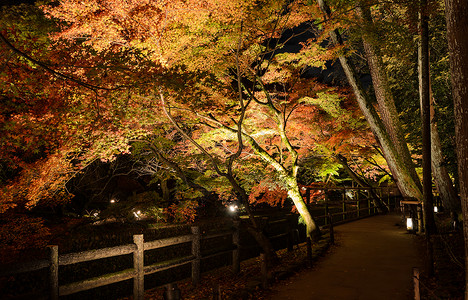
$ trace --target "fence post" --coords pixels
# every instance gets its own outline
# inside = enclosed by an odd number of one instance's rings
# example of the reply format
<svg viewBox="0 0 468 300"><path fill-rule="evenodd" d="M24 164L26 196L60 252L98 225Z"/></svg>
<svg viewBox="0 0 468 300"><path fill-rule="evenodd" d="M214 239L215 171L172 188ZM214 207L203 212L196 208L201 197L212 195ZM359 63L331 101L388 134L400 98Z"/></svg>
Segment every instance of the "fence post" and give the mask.
<svg viewBox="0 0 468 300"><path fill-rule="evenodd" d="M268 287L268 271L267 266L266 257L264 253L262 253L260 254L261 266L262 286L265 289L269 288Z"/></svg>
<svg viewBox="0 0 468 300"><path fill-rule="evenodd" d="M342 204L343 208L342 219L345 220L346 220L347 215L346 214L346 191L347 190L343 189L342 196L343 203Z"/></svg>
<svg viewBox="0 0 468 300"><path fill-rule="evenodd" d="M49 273L49 280L50 296L52 300L58 300L59 298L58 272L59 263L58 258L58 246L56 245L51 245L53 246L48 246L49 250L49 258L50 262Z"/></svg>
<svg viewBox="0 0 468 300"><path fill-rule="evenodd" d="M368 189L367 191L368 193L368 215L370 216L372 214L371 199L371 190Z"/></svg>
<svg viewBox="0 0 468 300"><path fill-rule="evenodd" d="M359 196L360 194L360 190L358 189L356 194L357 208L357 216L359 219L360 215L360 209L361 209Z"/></svg>
<svg viewBox="0 0 468 300"><path fill-rule="evenodd" d="M200 241L200 230L198 226L192 226L191 229L193 235L192 248L192 254L195 258L192 262L192 282L195 286L199 283L200 279L200 262L201 258Z"/></svg>
<svg viewBox="0 0 468 300"><path fill-rule="evenodd" d="M133 241L137 248L133 253L133 258L135 273L136 273L133 282L133 298L137 300L144 300L144 243L143 234L138 235L133 235Z"/></svg>
<svg viewBox="0 0 468 300"><path fill-rule="evenodd" d="M311 238L312 237L308 236L306 238L307 259L307 267L310 268L312 267L312 245Z"/></svg>
<svg viewBox="0 0 468 300"><path fill-rule="evenodd" d="M235 247L235 248L232 253L232 269L234 274L238 274L240 270L240 221L236 220L235 222L234 220L234 231L232 235L232 242Z"/></svg>
<svg viewBox="0 0 468 300"><path fill-rule="evenodd" d="M421 205L418 205L417 208L418 227L418 234L422 234L423 230L423 214Z"/></svg>
<svg viewBox="0 0 468 300"><path fill-rule="evenodd" d="M327 190L325 190L325 212L324 214L325 216L329 214L328 201L328 197ZM328 223L327 218L326 217L324 222L326 226Z"/></svg>
<svg viewBox="0 0 468 300"><path fill-rule="evenodd" d="M327 218L329 219L329 227L330 243L333 244L334 244L334 230L332 220L331 218L331 214L328 214Z"/></svg>
<svg viewBox="0 0 468 300"><path fill-rule="evenodd" d="M293 234L292 215L291 214L287 214L286 216L287 224L287 251L289 252L293 251L293 243L294 239Z"/></svg>
<svg viewBox="0 0 468 300"><path fill-rule="evenodd" d="M414 299L416 300L420 300L420 286L419 288L420 273L418 268L414 267L413 270L413 274L414 292Z"/></svg>

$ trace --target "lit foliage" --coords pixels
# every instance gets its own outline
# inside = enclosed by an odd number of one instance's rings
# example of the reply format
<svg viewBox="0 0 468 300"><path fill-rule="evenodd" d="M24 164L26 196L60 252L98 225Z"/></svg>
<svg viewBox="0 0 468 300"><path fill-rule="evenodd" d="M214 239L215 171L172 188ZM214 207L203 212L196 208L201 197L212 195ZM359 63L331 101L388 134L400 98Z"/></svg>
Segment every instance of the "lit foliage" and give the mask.
<svg viewBox="0 0 468 300"><path fill-rule="evenodd" d="M40 99L51 102L49 106L37 105L43 109L37 114L48 120L29 117L31 109L17 112L11 120L28 118L21 127L8 126L11 137L28 126L38 128L37 124L43 125L45 133L54 132L50 139L52 144L44 154L45 158L37 162L37 169L44 168L46 172L40 172L28 165L24 165L25 172L16 187L31 183L38 194L24 194L24 202L33 205L42 198L57 194L56 188L64 188L69 176L86 167L95 159L111 160L121 153L130 153L130 141L156 135L175 142L169 146L187 166L207 173L196 180L210 186L228 198L230 191L225 182L206 172L208 165L204 156L196 153L191 145L178 139L169 131L156 94L162 92L168 97L169 107L190 134L216 155L217 160L225 162L237 149L236 137L222 128L205 127L206 116L214 116L229 127L238 116L238 105L236 92L232 90L233 73L238 59L242 77L253 82L262 82L278 108L290 115L286 129L294 147L303 155L310 151L325 153L354 151L353 146L366 144L372 140L347 91L335 90L309 80L299 78L305 66L323 66L323 60L332 58L340 49L324 49L317 45L322 40L321 36L308 40L300 52L269 56L284 46L278 40L285 31L314 18L318 9L306 1L264 2L240 1L119 1L59 1L58 5L42 7L45 12L60 23L60 31L49 41L42 32L38 35L42 37L41 56L35 56L74 80L61 80L22 57L14 55L19 64L11 69L23 70L24 85L29 87L27 74L36 71L47 89L39 85L31 86L49 93ZM246 115L245 126L270 155L286 165L293 163L277 132L278 127L268 110L260 104L266 95L255 86L253 92L260 102L256 104L251 102ZM248 189L258 184L258 176L272 176L273 171L252 155L252 149L246 148L235 168L243 185ZM21 43L23 52L34 54L32 45ZM19 84L12 75L3 82ZM6 33L11 40L17 31L9 29ZM10 49L2 44L2 51L12 56ZM266 58L256 71L251 67ZM21 139L28 139L32 135L28 131ZM13 199L14 194L9 194L6 199ZM30 147L37 146L39 138Z"/></svg>

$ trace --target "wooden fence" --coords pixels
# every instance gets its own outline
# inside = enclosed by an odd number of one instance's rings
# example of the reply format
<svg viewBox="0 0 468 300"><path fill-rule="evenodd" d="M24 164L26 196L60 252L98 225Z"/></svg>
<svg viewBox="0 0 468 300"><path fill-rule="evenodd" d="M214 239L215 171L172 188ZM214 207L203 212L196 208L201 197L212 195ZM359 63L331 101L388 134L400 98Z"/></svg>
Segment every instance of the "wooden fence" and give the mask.
<svg viewBox="0 0 468 300"><path fill-rule="evenodd" d="M240 238L239 222L237 220L233 229L212 234L201 234L198 226L191 227L191 234L145 242L143 235L134 235L132 244L60 255L58 253L58 246L48 246L50 256L46 259L18 264L0 270L0 276L7 276L49 268L49 288L50 298L55 300L62 296L68 295L130 279L133 279L133 298L139 300L144 298L144 276L191 263L191 279L194 284L199 283L201 274L201 260L212 257L232 252L232 269L236 274L240 269L240 249L248 248L248 246L239 244ZM59 286L59 266L63 266L129 254L133 254L133 268L80 281ZM191 255L172 260L144 266L144 251L176 245L191 242ZM333 216L342 216L342 220L337 221L336 223L362 217L361 211L366 210L368 216L376 213L376 208L371 205L371 199L357 199L352 203L357 203L356 210L348 210L345 196L343 196L343 211L330 213L326 204L324 214L315 218L325 218L325 224L331 221ZM231 246L226 250L205 255L201 254L201 240L211 238L231 236ZM287 237L287 249L292 251L294 239L298 243L297 228L297 223L293 225L290 218L267 222L268 227L274 224L285 223L285 232L269 237L273 239ZM360 209L360 202L367 201L367 207ZM388 205L390 205L390 197L388 197Z"/></svg>

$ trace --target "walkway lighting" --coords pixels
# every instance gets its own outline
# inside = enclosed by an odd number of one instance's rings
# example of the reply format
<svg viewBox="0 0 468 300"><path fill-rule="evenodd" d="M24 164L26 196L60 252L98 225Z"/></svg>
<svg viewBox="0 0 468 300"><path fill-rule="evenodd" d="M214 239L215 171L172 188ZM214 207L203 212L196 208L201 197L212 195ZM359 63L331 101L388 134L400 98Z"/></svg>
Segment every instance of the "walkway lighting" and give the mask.
<svg viewBox="0 0 468 300"><path fill-rule="evenodd" d="M230 212L234 213L235 212L238 210L238 206L233 204L231 204L230 206L229 204L229 208L228 206Z"/></svg>
<svg viewBox="0 0 468 300"><path fill-rule="evenodd" d="M408 231L412 231L414 228L413 223L413 219L409 217L407 217L406 220L406 226Z"/></svg>
<svg viewBox="0 0 468 300"><path fill-rule="evenodd" d="M438 207L436 206L434 206L434 213L438 213Z"/></svg>

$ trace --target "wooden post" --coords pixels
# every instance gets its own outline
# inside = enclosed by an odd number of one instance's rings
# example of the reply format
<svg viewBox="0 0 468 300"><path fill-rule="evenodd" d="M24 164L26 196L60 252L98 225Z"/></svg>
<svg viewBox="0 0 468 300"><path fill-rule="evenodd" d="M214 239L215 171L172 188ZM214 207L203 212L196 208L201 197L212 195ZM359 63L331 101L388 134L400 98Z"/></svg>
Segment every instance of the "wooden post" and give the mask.
<svg viewBox="0 0 468 300"><path fill-rule="evenodd" d="M293 215L290 214L286 215L287 223L287 233L286 231L287 237L287 250L288 252L292 252L293 250L293 229L292 220L292 216Z"/></svg>
<svg viewBox="0 0 468 300"><path fill-rule="evenodd" d="M414 299L416 300L420 300L420 289L419 287L420 273L418 268L414 267L413 270L413 274L414 292Z"/></svg>
<svg viewBox="0 0 468 300"><path fill-rule="evenodd" d="M371 199L371 191L369 190L367 190L368 194L368 214L370 215L372 214Z"/></svg>
<svg viewBox="0 0 468 300"><path fill-rule="evenodd" d="M307 236L306 238L307 256L307 267L310 268L312 267L312 244L310 236Z"/></svg>
<svg viewBox="0 0 468 300"><path fill-rule="evenodd" d="M135 273L136 273L133 282L133 298L136 300L144 300L144 244L143 235L141 234L139 235L133 235L133 241L137 248L133 253L133 258Z"/></svg>
<svg viewBox="0 0 468 300"><path fill-rule="evenodd" d="M200 240L200 230L198 226L192 226L191 229L193 235L192 248L192 254L195 258L192 262L192 282L195 286L199 283L200 279L200 263L201 259Z"/></svg>
<svg viewBox="0 0 468 300"><path fill-rule="evenodd" d="M357 208L357 216L359 219L360 215L360 210L361 208L359 196L360 194L360 190L358 189L356 194Z"/></svg>
<svg viewBox="0 0 468 300"><path fill-rule="evenodd" d="M235 247L235 248L232 253L232 270L234 274L238 274L240 270L240 221L235 220L237 221L234 221L234 231L232 235L232 243Z"/></svg>
<svg viewBox="0 0 468 300"><path fill-rule="evenodd" d="M325 210L324 215L327 216L329 212L328 203L328 197L327 190L325 190ZM324 222L326 226L328 223L327 218L326 217Z"/></svg>
<svg viewBox="0 0 468 300"><path fill-rule="evenodd" d="M344 220L346 220L346 190L343 190L342 195L343 204L342 202L343 209L342 218Z"/></svg>
<svg viewBox="0 0 468 300"><path fill-rule="evenodd" d="M261 263L261 267L262 283L262 287L265 289L269 288L268 287L268 271L267 266L266 257L264 253L261 253L260 255Z"/></svg>
<svg viewBox="0 0 468 300"><path fill-rule="evenodd" d="M213 287L213 291L212 300L219 300L223 299L221 297L221 288L219 284L220 283L215 283Z"/></svg>
<svg viewBox="0 0 468 300"><path fill-rule="evenodd" d="M334 230L332 221L331 216L331 214L328 214L327 218L329 218L329 226L330 242L332 244L334 244Z"/></svg>
<svg viewBox="0 0 468 300"><path fill-rule="evenodd" d="M418 229L418 234L422 234L423 230L423 217L422 208L419 204L417 207Z"/></svg>
<svg viewBox="0 0 468 300"><path fill-rule="evenodd" d="M49 250L50 267L49 268L49 280L50 298L53 300L58 300L59 298L59 294L58 273L59 262L58 259L58 248L57 244L52 246L48 246Z"/></svg>

